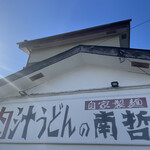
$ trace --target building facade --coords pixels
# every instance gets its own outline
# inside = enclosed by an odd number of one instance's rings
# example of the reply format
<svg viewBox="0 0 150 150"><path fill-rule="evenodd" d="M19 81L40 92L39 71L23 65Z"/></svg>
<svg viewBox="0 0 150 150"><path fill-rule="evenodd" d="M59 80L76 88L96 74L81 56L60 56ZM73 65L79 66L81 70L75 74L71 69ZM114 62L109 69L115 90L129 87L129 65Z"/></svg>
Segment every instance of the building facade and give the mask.
<svg viewBox="0 0 150 150"><path fill-rule="evenodd" d="M150 61L150 51L130 48L130 20L127 20L118 22L63 34L40 39L32 40L18 43L20 49L30 55L26 66L20 71L0 80L0 99L1 103L0 122L0 148L3 149L53 149L90 149L94 150L101 149L107 150L112 149L121 149L125 150L130 148L139 150L143 149L150 149L150 133L149 129L150 119L149 103L150 95L150 71L149 67Z"/></svg>

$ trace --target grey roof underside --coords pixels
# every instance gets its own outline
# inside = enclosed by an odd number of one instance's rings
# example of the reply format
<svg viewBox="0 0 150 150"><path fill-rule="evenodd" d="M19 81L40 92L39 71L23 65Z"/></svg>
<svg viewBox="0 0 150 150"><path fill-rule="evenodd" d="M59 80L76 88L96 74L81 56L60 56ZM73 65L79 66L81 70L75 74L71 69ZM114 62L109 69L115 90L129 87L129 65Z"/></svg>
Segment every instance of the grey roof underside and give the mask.
<svg viewBox="0 0 150 150"><path fill-rule="evenodd" d="M148 50L135 49L127 48L110 47L102 46L84 45L80 45L78 46L77 46L64 52L57 55L44 60L36 63L31 66L29 66L25 68L24 69L6 77L7 78L0 79L0 87L5 85L8 84L8 80L10 82L12 82L25 76L29 75L46 67L54 64L70 57L79 53L85 53L101 55L117 57L121 57L138 59L145 60L150 60L150 51Z"/></svg>

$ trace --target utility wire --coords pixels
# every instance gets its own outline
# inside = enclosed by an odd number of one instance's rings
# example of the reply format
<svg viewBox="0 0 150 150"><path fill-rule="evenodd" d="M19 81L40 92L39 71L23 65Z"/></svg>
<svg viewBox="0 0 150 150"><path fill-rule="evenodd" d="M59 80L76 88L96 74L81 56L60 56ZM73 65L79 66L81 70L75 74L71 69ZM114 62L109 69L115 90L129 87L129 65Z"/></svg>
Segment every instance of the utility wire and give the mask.
<svg viewBox="0 0 150 150"><path fill-rule="evenodd" d="M134 26L129 29L133 29L142 25L148 22L150 22L150 18L149 20L147 20Z"/></svg>
<svg viewBox="0 0 150 150"><path fill-rule="evenodd" d="M150 18L149 20L147 20L132 27L130 27L130 30L132 30L146 23L150 22ZM96 45L98 46L98 44L100 44L104 42L112 39L113 37L112 38L103 40L103 41L97 43ZM121 33L121 34L125 32L124 31L122 32Z"/></svg>
<svg viewBox="0 0 150 150"><path fill-rule="evenodd" d="M150 18L149 20L147 20L132 27L129 29L134 29L146 23L150 22ZM149 75L150 77L150 74L144 70L140 67L136 66L137 68L147 75ZM131 63L130 59L126 58L125 59L127 60Z"/></svg>
<svg viewBox="0 0 150 150"><path fill-rule="evenodd" d="M150 74L144 70L140 67L136 66L137 68L147 75L149 75L150 77ZM129 59L125 57L125 59L129 61L131 63L130 59Z"/></svg>
<svg viewBox="0 0 150 150"><path fill-rule="evenodd" d="M150 22L150 18L149 20L147 20L132 27L130 27L130 30L132 30L146 23ZM150 74L146 72L146 71L141 68L137 66L136 65L137 68L147 75L149 75L150 77ZM106 41L113 39L113 37L109 39L105 39L102 41L97 43L96 45L98 46L98 44L100 44ZM130 62L131 64L131 62L128 58L124 57L124 58ZM124 31L122 32L121 33L121 34L125 32ZM92 49L94 46L91 47L91 48ZM123 62L124 62L124 61L123 60Z"/></svg>

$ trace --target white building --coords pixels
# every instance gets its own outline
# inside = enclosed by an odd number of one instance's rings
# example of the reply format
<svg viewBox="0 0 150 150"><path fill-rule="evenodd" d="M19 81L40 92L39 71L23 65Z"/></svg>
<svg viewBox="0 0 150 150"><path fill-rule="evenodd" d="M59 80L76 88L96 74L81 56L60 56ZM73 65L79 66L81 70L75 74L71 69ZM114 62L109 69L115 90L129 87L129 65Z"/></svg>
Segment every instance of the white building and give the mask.
<svg viewBox="0 0 150 150"><path fill-rule="evenodd" d="M41 149L65 150L74 149L82 149L95 150L100 149L107 150L114 149L119 150L134 149L141 150L143 149L148 150L150 147L150 133L149 129L150 119L149 101L150 97L150 71L149 67L150 61L150 51L130 48L130 20L123 21L81 30L54 36L45 38L22 42L18 43L20 49L29 54L29 58L26 67L22 70L5 78L0 80L0 149L4 150L9 149L13 150L20 149L24 150Z"/></svg>

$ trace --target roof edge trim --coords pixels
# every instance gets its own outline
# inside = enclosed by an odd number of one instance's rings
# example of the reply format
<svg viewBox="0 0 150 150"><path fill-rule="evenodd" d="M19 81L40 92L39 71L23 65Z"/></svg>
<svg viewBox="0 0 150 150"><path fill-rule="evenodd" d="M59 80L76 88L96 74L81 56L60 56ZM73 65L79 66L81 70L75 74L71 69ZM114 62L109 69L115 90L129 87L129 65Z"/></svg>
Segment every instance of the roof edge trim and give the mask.
<svg viewBox="0 0 150 150"><path fill-rule="evenodd" d="M61 53L57 55L44 60L36 63L31 66L29 66L20 71L17 72L4 78L0 79L0 87L1 87L9 83L19 79L23 77L33 73L39 70L54 64L70 57L79 53L85 53L101 55L118 57L135 58L133 59L149 60L150 62L150 50L133 49L129 48L112 47L104 46L83 45L82 45L80 45L73 48Z"/></svg>

